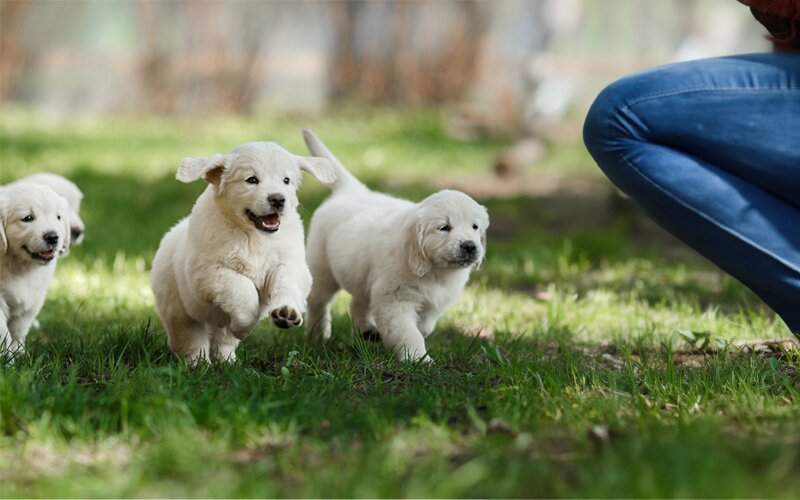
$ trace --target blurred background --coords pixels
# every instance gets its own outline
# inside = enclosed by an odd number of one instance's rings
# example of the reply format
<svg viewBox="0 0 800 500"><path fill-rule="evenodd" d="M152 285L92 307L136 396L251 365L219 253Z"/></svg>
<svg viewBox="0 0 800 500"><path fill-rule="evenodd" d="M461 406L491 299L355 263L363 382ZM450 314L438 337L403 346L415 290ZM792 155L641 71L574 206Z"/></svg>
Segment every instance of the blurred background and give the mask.
<svg viewBox="0 0 800 500"><path fill-rule="evenodd" d="M625 0L386 1L270 1L2 0L0 15L0 99L59 115L110 113L204 114L213 113L320 113L340 102L395 106L449 106L454 133L464 135L537 129L574 109L578 117L601 86L619 76L654 64L715 55L768 49L760 26L752 20L747 9L734 0L663 0L656 2Z"/></svg>

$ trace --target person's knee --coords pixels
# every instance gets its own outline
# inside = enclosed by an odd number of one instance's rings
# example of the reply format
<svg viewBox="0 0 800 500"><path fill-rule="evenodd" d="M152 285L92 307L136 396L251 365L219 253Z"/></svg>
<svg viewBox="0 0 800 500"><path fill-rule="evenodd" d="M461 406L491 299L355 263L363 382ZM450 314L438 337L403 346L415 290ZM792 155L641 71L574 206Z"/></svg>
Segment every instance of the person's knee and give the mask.
<svg viewBox="0 0 800 500"><path fill-rule="evenodd" d="M583 130L583 139L586 147L596 161L611 150L619 145L619 141L625 137L624 130L617 125L629 91L627 83L622 79L611 84L601 91L592 104L585 119Z"/></svg>
<svg viewBox="0 0 800 500"><path fill-rule="evenodd" d="M651 69L623 77L606 87L596 98L587 115L584 126L584 142L593 156L614 147L619 147L627 138L636 141L647 141L648 129L643 124L649 117L641 116L643 103L650 102L660 96L667 95L686 89L707 85L702 68L707 65L717 66L731 63L721 59L711 60L674 64Z"/></svg>

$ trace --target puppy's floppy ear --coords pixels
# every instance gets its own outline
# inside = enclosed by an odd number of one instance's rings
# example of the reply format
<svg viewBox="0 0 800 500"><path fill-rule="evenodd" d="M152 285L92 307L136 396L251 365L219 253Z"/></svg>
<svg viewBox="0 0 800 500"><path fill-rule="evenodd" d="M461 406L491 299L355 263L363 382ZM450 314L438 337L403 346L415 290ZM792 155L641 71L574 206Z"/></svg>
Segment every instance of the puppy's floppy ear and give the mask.
<svg viewBox="0 0 800 500"><path fill-rule="evenodd" d="M202 178L214 185L219 185L222 174L225 168L224 161L224 156L220 154L216 154L205 157L189 157L182 159L176 174L176 179L185 183L190 183Z"/></svg>
<svg viewBox="0 0 800 500"><path fill-rule="evenodd" d="M61 216L61 221L64 233L64 239L62 247L59 252L59 256L64 256L69 253L69 249L71 242L71 237L70 210L68 205L64 199L63 210Z"/></svg>
<svg viewBox="0 0 800 500"><path fill-rule="evenodd" d="M5 216L4 199L0 196L0 254L5 254L8 250L8 241L5 232Z"/></svg>
<svg viewBox="0 0 800 500"><path fill-rule="evenodd" d="M85 224L81 218L78 212L70 209L69 214L70 230L70 234L72 234L72 225L75 224L81 231L81 237L85 231ZM80 235L79 239L72 243L79 244L80 242Z"/></svg>
<svg viewBox="0 0 800 500"><path fill-rule="evenodd" d="M427 274L432 268L432 263L425 253L423 244L424 240L425 226L415 217L406 225L405 229L406 235L405 248L407 255L409 267L416 276L421 277Z"/></svg>
<svg viewBox="0 0 800 500"><path fill-rule="evenodd" d="M298 155L294 155L295 160L300 170L306 171L321 182L327 185L333 184L338 179L333 165L328 159L319 157L307 157Z"/></svg>
<svg viewBox="0 0 800 500"><path fill-rule="evenodd" d="M486 259L487 245L487 241L486 232L484 228L481 232L480 240L483 251L483 255L481 259L471 266L473 271L479 270L481 266Z"/></svg>
<svg viewBox="0 0 800 500"><path fill-rule="evenodd" d="M481 245L483 249L483 256L481 260L477 262L473 265L473 270L478 270L486 259L487 251L487 233L489 225L488 209L481 205L482 211L483 209L482 225L480 233L480 237Z"/></svg>

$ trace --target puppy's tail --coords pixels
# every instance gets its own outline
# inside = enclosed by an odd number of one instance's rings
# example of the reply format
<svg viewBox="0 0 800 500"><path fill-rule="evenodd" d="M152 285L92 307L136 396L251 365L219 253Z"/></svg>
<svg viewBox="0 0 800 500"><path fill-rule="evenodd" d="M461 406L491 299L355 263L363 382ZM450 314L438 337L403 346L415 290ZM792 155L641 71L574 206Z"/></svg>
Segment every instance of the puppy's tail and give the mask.
<svg viewBox="0 0 800 500"><path fill-rule="evenodd" d="M303 129L303 134L305 142L312 155L319 157L328 159L333 165L338 179L331 185L332 190L335 192L345 189L350 190L354 189L358 190L363 189L369 189L349 172L344 166L332 153L320 139L309 129Z"/></svg>

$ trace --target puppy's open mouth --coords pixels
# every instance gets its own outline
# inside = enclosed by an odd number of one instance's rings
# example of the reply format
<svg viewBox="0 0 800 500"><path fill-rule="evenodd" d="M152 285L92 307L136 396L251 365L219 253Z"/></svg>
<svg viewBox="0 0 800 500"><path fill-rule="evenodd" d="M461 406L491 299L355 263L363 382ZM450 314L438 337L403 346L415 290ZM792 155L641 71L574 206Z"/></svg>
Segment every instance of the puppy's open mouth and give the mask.
<svg viewBox="0 0 800 500"><path fill-rule="evenodd" d="M47 250L40 252L33 252L29 250L26 246L23 246L24 250L28 252L34 260L38 260L46 263L52 261L55 257L57 253L53 250Z"/></svg>
<svg viewBox="0 0 800 500"><path fill-rule="evenodd" d="M246 211L247 217L252 221L256 229L266 232L275 232L279 229L280 223L280 214L274 213L262 216L258 216L248 209Z"/></svg>

